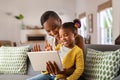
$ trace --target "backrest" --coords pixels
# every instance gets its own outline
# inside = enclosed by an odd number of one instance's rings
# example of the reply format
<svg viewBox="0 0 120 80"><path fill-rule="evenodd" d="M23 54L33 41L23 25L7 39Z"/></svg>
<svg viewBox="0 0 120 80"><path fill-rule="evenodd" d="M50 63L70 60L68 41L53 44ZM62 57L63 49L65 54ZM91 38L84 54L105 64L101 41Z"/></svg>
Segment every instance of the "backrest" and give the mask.
<svg viewBox="0 0 120 80"><path fill-rule="evenodd" d="M89 48L101 51L114 51L118 49L120 49L120 45L107 45L95 44L85 44L84 49L84 54L87 54L87 48Z"/></svg>
<svg viewBox="0 0 120 80"><path fill-rule="evenodd" d="M120 45L107 45L103 44L105 45L101 44L85 44L84 47L84 52L83 50L84 54L84 60L85 60L87 52L87 48L89 48L94 49L100 51L116 51L114 50L120 49Z"/></svg>

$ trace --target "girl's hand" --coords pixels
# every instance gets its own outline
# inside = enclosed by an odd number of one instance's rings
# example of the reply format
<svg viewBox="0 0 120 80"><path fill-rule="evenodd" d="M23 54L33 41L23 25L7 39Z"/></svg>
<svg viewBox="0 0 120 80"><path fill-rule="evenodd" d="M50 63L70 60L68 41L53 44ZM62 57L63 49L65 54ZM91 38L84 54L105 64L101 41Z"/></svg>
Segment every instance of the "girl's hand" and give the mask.
<svg viewBox="0 0 120 80"><path fill-rule="evenodd" d="M65 78L61 78L63 79L57 79L60 80L68 80Z"/></svg>
<svg viewBox="0 0 120 80"><path fill-rule="evenodd" d="M40 46L39 44L36 44L32 47L31 52L34 52L41 51Z"/></svg>
<svg viewBox="0 0 120 80"><path fill-rule="evenodd" d="M53 63L49 61L47 62L46 63L46 68L48 72L49 73L53 75L56 75L62 73L64 72L59 70L61 69L59 69L57 63L56 65L55 60Z"/></svg>
<svg viewBox="0 0 120 80"><path fill-rule="evenodd" d="M45 51L52 51L52 47L46 40L45 42L45 47L44 45Z"/></svg>

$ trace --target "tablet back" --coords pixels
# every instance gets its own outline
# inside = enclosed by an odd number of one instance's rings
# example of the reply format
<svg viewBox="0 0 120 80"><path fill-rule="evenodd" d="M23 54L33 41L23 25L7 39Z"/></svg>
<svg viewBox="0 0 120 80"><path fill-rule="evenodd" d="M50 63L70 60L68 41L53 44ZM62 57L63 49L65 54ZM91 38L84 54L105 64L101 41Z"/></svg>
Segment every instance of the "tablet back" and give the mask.
<svg viewBox="0 0 120 80"><path fill-rule="evenodd" d="M38 52L28 52L28 55L31 62L32 66L35 72L36 71L46 71L46 63L47 61L51 61L51 62L55 61L61 71L63 70L61 60L59 55L57 51L42 51Z"/></svg>

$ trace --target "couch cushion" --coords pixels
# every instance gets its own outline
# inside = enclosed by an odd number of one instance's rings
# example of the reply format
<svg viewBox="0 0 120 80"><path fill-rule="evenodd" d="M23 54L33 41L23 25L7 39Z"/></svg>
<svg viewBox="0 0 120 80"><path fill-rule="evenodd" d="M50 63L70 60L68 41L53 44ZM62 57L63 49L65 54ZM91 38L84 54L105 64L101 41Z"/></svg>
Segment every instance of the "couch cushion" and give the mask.
<svg viewBox="0 0 120 80"><path fill-rule="evenodd" d="M0 73L3 74L26 74L27 70L27 62L26 64L27 60L27 56L26 52L28 51L28 46L25 46L21 47L1 47L0 50Z"/></svg>
<svg viewBox="0 0 120 80"><path fill-rule="evenodd" d="M116 77L119 70L120 64L120 49L119 49L115 51L104 51L106 52L98 51L93 49L89 49L88 48L86 57L85 70L84 72L86 80L109 80L107 79L111 80L115 77Z"/></svg>
<svg viewBox="0 0 120 80"><path fill-rule="evenodd" d="M28 60L28 68L27 75L34 76L41 73L40 71L34 71L32 66L30 60Z"/></svg>
<svg viewBox="0 0 120 80"><path fill-rule="evenodd" d="M33 76L23 75L0 75L0 80L25 80Z"/></svg>

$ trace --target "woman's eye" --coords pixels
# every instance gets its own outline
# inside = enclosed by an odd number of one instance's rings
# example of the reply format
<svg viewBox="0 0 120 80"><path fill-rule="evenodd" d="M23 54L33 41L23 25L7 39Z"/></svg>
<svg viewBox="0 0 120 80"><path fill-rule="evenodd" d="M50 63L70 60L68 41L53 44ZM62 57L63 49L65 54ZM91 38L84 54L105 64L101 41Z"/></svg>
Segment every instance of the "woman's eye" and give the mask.
<svg viewBox="0 0 120 80"><path fill-rule="evenodd" d="M52 28L52 30L56 29L57 27L57 25L54 25Z"/></svg>

